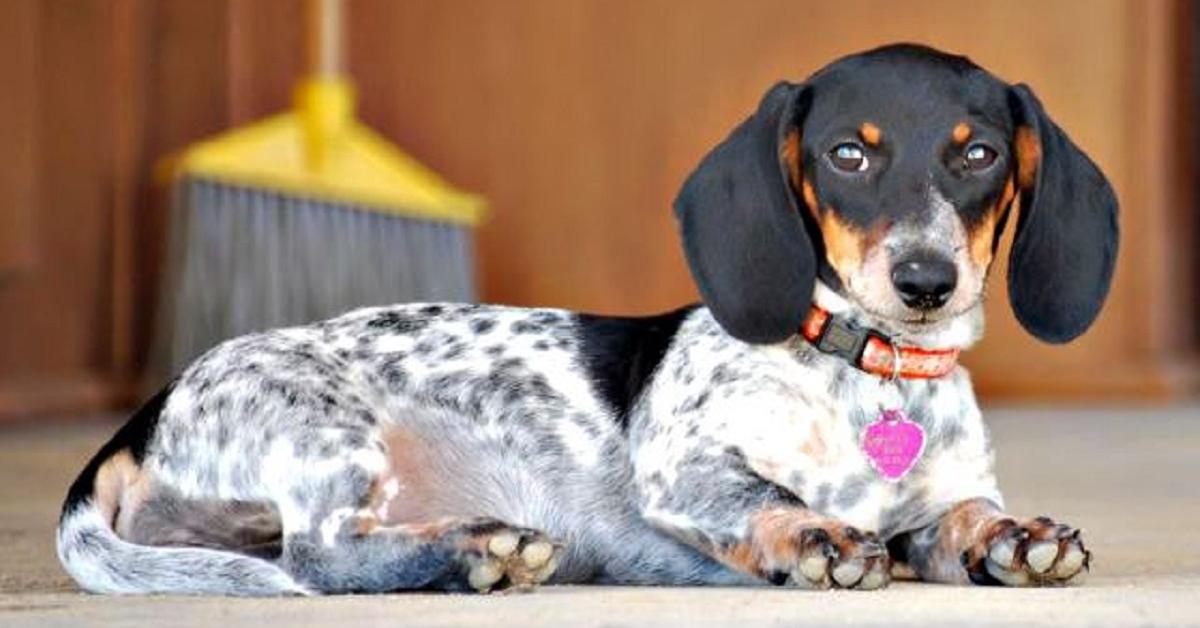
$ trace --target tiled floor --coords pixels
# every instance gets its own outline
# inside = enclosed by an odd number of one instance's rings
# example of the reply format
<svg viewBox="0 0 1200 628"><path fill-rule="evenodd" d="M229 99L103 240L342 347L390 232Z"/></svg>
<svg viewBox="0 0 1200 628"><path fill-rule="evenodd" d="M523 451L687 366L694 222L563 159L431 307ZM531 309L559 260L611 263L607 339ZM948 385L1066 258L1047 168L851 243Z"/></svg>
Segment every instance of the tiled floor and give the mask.
<svg viewBox="0 0 1200 628"><path fill-rule="evenodd" d="M112 428L77 423L0 431L0 625L223 626L289 626L371 624L394 626L603 626L648 625L713 626L870 624L875 625L1200 625L1200 405L1165 409L1106 409L1102 410L996 409L988 413L998 450L998 470L1012 512L1052 515L1084 527L1095 558L1088 583L1069 589L1021 590L951 587L902 582L880 592L807 592L776 589L710 589L551 587L526 595L482 596L403 595L314 599L241 600L161 597L115 598L79 594L57 565L51 542L58 505L69 481Z"/></svg>

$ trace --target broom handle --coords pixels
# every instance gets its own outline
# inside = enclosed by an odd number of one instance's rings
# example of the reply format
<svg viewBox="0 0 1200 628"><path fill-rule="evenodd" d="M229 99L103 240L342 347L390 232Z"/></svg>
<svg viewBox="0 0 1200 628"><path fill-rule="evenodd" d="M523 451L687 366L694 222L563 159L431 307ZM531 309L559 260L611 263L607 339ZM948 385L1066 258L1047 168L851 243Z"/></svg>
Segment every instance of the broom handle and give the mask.
<svg viewBox="0 0 1200 628"><path fill-rule="evenodd" d="M313 76L324 78L336 77L342 75L344 54L342 36L343 9L344 5L343 0L308 0L308 37L309 69Z"/></svg>

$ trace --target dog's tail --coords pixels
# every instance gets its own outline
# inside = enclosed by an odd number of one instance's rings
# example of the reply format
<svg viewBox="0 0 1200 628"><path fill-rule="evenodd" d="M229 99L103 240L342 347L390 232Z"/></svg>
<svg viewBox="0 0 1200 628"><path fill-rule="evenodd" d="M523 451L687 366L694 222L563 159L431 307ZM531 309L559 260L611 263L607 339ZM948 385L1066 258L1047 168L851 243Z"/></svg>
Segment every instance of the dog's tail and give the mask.
<svg viewBox="0 0 1200 628"><path fill-rule="evenodd" d="M301 595L309 593L281 568L266 560L231 551L198 547L167 547L136 544L121 538L114 529L122 508L136 501L141 471L140 459L169 391L169 387L143 407L94 457L71 486L64 504L57 531L57 553L63 567L83 589L97 593L122 594L149 593L200 594L250 596Z"/></svg>

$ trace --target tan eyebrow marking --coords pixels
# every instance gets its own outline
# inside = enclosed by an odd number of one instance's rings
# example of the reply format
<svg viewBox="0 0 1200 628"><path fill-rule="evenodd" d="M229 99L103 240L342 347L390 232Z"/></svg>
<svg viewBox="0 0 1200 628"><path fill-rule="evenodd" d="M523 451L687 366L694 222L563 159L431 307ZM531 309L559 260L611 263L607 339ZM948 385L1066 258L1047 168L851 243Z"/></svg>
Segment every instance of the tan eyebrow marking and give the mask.
<svg viewBox="0 0 1200 628"><path fill-rule="evenodd" d="M952 129L952 138L955 143L962 144L966 142L972 135L972 128L965 122L960 122Z"/></svg>
<svg viewBox="0 0 1200 628"><path fill-rule="evenodd" d="M866 144L872 146L877 146L880 142L882 138L882 132L880 128L871 122L863 122L860 128L860 135Z"/></svg>

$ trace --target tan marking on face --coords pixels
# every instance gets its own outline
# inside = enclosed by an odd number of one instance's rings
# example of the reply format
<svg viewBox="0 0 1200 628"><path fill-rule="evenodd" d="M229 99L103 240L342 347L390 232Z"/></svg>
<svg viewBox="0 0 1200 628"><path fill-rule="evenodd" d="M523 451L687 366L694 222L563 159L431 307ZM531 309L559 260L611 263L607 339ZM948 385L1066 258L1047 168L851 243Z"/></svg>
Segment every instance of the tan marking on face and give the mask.
<svg viewBox="0 0 1200 628"><path fill-rule="evenodd" d="M972 128L965 122L960 122L952 129L952 138L955 143L960 145L966 143L970 138L972 134Z"/></svg>
<svg viewBox="0 0 1200 628"><path fill-rule="evenodd" d="M1040 166L1041 152L1040 141L1035 131L1026 124L1018 128L1015 135L1014 144L1017 160L1017 181L1021 189L1026 190L1031 189L1035 183L1037 170Z"/></svg>
<svg viewBox="0 0 1200 628"><path fill-rule="evenodd" d="M882 218L875 221L866 232L862 240L861 257L866 258L869 250L879 245L886 237L892 224L891 220L887 218Z"/></svg>
<svg viewBox="0 0 1200 628"><path fill-rule="evenodd" d="M979 223L973 227L968 235L971 260L976 266L985 267L990 263L992 256L993 233L997 222L997 212L993 209L989 209Z"/></svg>
<svg viewBox="0 0 1200 628"><path fill-rule="evenodd" d="M860 128L860 136L867 145L874 147L879 145L882 139L882 132L880 128L871 122L864 122Z"/></svg>
<svg viewBox="0 0 1200 628"><path fill-rule="evenodd" d="M801 138L798 130L793 129L786 136L781 152L781 157L787 169L791 185L793 190L800 189L802 180L801 165Z"/></svg>
<svg viewBox="0 0 1200 628"><path fill-rule="evenodd" d="M844 280L861 266L863 257L863 251L867 248L866 236L861 230L843 221L837 213L830 208L826 208L819 218L822 235L825 244L827 257L832 266Z"/></svg>
<svg viewBox="0 0 1200 628"><path fill-rule="evenodd" d="M968 234L969 251L972 262L979 267L986 269L992 260L994 251L995 231L1000 219L1008 209L1015 196L1015 188L1013 180L1010 176L1006 181L1003 193L994 206L988 209L981 221L977 224L972 226Z"/></svg>
<svg viewBox="0 0 1200 628"><path fill-rule="evenodd" d="M802 181L802 196L805 204L814 218L819 218L819 207L818 200L813 187L809 181L806 179Z"/></svg>

